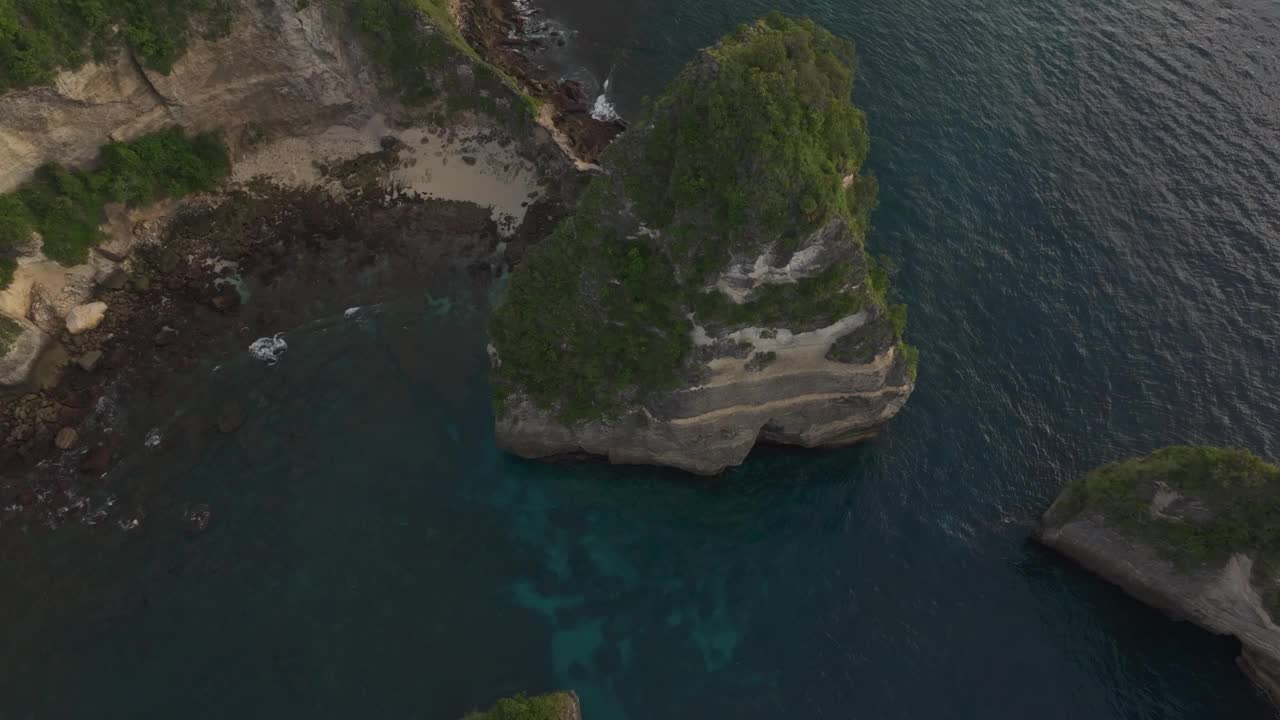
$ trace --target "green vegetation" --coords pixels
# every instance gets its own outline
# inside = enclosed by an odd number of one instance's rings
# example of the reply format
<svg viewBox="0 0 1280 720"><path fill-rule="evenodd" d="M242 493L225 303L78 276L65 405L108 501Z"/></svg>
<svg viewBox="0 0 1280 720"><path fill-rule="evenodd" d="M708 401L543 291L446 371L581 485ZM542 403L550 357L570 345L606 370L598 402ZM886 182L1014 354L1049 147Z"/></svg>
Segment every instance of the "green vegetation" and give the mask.
<svg viewBox="0 0 1280 720"><path fill-rule="evenodd" d="M1180 565L1220 564L1237 552L1248 552L1256 559L1255 571L1269 579L1260 585L1268 591L1268 603L1274 612L1280 611L1280 590L1274 581L1280 566L1280 469L1243 450L1198 446L1172 446L1141 457L1104 465L1068 485L1064 499L1054 510L1053 524L1063 523L1085 510L1099 513L1111 523L1130 530L1149 541ZM1176 501L1159 513L1152 511L1153 500L1159 491L1172 491L1187 499L1183 507Z"/></svg>
<svg viewBox="0 0 1280 720"><path fill-rule="evenodd" d="M130 143L113 143L103 147L95 169L86 172L76 171L54 164L40 168L33 179L12 193L0 196L0 259L12 263L12 257L34 230L41 234L45 256L64 264L76 264L87 260L89 249L103 238L98 226L104 221L104 206L113 201L136 206L211 188L229 172L229 162L225 148L215 135L203 134L188 138L181 130L174 128L142 137ZM0 288L10 279L0 270Z"/></svg>
<svg viewBox="0 0 1280 720"><path fill-rule="evenodd" d="M15 321L0 314L0 358L8 353L14 341L18 338L22 331L21 326Z"/></svg>
<svg viewBox="0 0 1280 720"><path fill-rule="evenodd" d="M0 91L48 83L59 69L75 69L90 59L104 59L112 49L123 45L129 47L148 68L167 74L194 36L218 37L229 32L232 16L232 0L0 0Z"/></svg>
<svg viewBox="0 0 1280 720"><path fill-rule="evenodd" d="M764 351L760 352L755 352L744 366L747 371L759 371L764 369L775 362L777 358L777 353L773 351Z"/></svg>
<svg viewBox="0 0 1280 720"><path fill-rule="evenodd" d="M912 383L916 382L920 356L920 352L917 347L899 340L899 349L902 353L906 364L907 377Z"/></svg>
<svg viewBox="0 0 1280 720"><path fill-rule="evenodd" d="M522 388L540 407L554 408L566 423L597 416L616 409L625 391L635 387L674 387L675 372L691 346L689 321L684 317L674 270L666 257L651 245L619 243L616 231L600 222L604 212L605 187L599 181L589 186L574 213L530 253L511 280L507 301L496 311L490 328L503 360L494 382L497 403L500 410L509 391Z"/></svg>
<svg viewBox="0 0 1280 720"><path fill-rule="evenodd" d="M858 176L869 145L865 117L850 101L854 77L854 47L811 22L775 14L739 29L691 62L637 124L609 149L602 160L612 173L594 180L573 215L531 252L513 277L506 302L497 309L491 329L502 363L494 378L499 413L511 392L521 392L564 422L613 416L625 404L651 391L678 386L691 345L689 313L705 324L821 326L871 303L886 307L888 273L874 263L863 262L862 242L878 188L873 177ZM844 233L834 241L849 246L854 257L797 283L762 286L741 306L709 287L733 255L751 257L770 249L785 255L820 228ZM905 324L905 309L896 312L898 335Z"/></svg>
<svg viewBox="0 0 1280 720"><path fill-rule="evenodd" d="M649 226L663 228L682 240L697 239L675 250L699 272L713 271L722 266L730 250L750 250L780 239L784 251L834 216L854 217L870 210L871 199L854 207L857 194L844 192L844 177L858 174L869 145L865 115L850 102L855 72L855 54L852 42L839 38L807 19L791 19L775 13L756 23L743 26L692 62L648 113L652 128L627 156L627 189Z"/></svg>
<svg viewBox="0 0 1280 720"><path fill-rule="evenodd" d="M467 715L463 720L571 720L575 705L569 693L552 693L544 695L531 697L523 695L500 699L490 710L482 712L474 712Z"/></svg>

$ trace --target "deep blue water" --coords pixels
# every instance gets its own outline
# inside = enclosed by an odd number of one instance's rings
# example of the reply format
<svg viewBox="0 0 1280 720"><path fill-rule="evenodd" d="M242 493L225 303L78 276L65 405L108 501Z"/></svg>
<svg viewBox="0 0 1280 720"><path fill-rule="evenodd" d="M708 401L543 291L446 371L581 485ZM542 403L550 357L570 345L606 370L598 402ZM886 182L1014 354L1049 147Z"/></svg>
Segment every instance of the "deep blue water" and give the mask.
<svg viewBox="0 0 1280 720"><path fill-rule="evenodd" d="M170 401L136 411L135 425L165 428L163 451L127 458L132 473L166 488L150 505L210 503L214 529L192 540L154 514L132 533L66 531L26 540L40 552L8 552L3 566L0 718L454 718L505 693L567 687L581 693L588 720L712 718L1259 719L1273 716L1233 665L1234 644L1167 620L1025 541L1030 528L1064 481L1101 462L1179 441L1238 445L1280 459L1280 373L1275 362L1280 321L1280 6L1269 0L972 0L781 2L858 41L862 63L855 100L869 113L882 198L870 244L897 261L899 294L911 307L909 338L924 352L917 393L879 440L841 452L759 451L744 467L707 481L651 469L523 463L494 451L483 357L483 312L464 300L447 309L415 297L347 321L335 316L290 332L290 354L273 370L242 358ZM587 77L610 78L610 97L626 115L658 91L698 46L778 4L749 0L543 0L548 15L580 33L557 61ZM232 396L253 410L235 437L200 438L189 419Z"/></svg>

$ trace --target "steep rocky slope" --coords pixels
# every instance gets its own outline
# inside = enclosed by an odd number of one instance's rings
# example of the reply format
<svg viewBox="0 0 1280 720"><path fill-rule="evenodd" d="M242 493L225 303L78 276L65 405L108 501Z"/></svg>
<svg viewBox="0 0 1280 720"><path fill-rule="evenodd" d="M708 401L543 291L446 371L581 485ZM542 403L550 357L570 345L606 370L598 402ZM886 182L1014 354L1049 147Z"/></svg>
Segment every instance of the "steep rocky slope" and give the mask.
<svg viewBox="0 0 1280 720"><path fill-rule="evenodd" d="M1276 702L1280 701L1280 628L1274 620L1280 616L1280 469L1243 451L1200 447L1169 447L1146 456L1107 465L1069 484L1043 517L1037 537L1044 544L1064 554L1143 601L1179 619L1187 620L1214 633L1234 636L1242 643L1241 666Z"/></svg>
<svg viewBox="0 0 1280 720"><path fill-rule="evenodd" d="M849 444L870 438L902 408L914 385L916 354L902 342L906 307L890 305L888 273L865 250L864 241L878 186L860 171L868 146L865 116L850 103L854 72L854 47L810 22L774 15L741 29L694 59L638 124L622 136L603 157L604 174L593 181L574 214L517 269L492 325L498 442L509 451L530 458L585 453L624 463L665 465L710 474L741 462L758 440L811 447Z"/></svg>
<svg viewBox="0 0 1280 720"><path fill-rule="evenodd" d="M167 74L146 67L135 52L126 47L112 51L103 62L91 62L74 71L59 73L52 84L0 94L0 192L7 192L26 180L36 168L48 161L78 166L92 160L106 142L126 140L176 124L192 130L235 130L250 124L259 129L277 127L296 132L308 127L323 127L370 103L378 83L357 45L334 31L337 23L326 21L326 4L313 3L301 10L290 0L234 3L236 17L227 35L213 40L195 37Z"/></svg>

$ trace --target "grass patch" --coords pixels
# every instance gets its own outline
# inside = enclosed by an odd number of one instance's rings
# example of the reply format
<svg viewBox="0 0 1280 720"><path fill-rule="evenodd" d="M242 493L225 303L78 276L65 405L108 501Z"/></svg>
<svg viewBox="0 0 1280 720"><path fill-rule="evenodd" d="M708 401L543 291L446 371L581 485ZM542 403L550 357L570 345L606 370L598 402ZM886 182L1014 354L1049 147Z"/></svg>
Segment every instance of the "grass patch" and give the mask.
<svg viewBox="0 0 1280 720"><path fill-rule="evenodd" d="M1273 614L1280 612L1280 599L1275 576L1280 567L1280 469L1243 450L1200 446L1173 446L1139 457L1105 465L1068 484L1064 501L1056 508L1050 522L1060 524L1085 511L1098 512L1110 522L1152 543L1177 564L1189 567L1221 564L1238 551L1251 554L1255 560L1255 581L1260 574L1264 581L1260 584ZM1162 486L1197 503L1195 511L1179 511L1177 505L1171 506L1162 517L1151 510L1153 496Z"/></svg>
<svg viewBox="0 0 1280 720"><path fill-rule="evenodd" d="M89 60L103 60L115 47L128 46L148 69L168 73L184 52L193 36L222 37L230 31L234 4L228 0L0 0L0 91L49 83L60 69L75 69Z"/></svg>
<svg viewBox="0 0 1280 720"><path fill-rule="evenodd" d="M552 693L544 695L531 697L523 695L500 699L491 709L481 712L472 712L465 716L464 720L567 720L575 705L568 693Z"/></svg>
<svg viewBox="0 0 1280 720"><path fill-rule="evenodd" d="M63 264L73 265L87 261L89 249L104 238L99 228L104 219L103 207L110 202L120 202L135 206L145 205L167 197L179 197L195 191L210 189L230 171L226 149L216 136L207 133L188 137L180 129L174 128L142 137L129 143L114 143L104 146L94 169L86 172L71 170L56 164L42 166L32 179L12 193L0 196L0 259L11 261L33 231L41 233L44 255Z"/></svg>
<svg viewBox="0 0 1280 720"><path fill-rule="evenodd" d="M502 364L493 377L499 413L512 393L520 392L564 422L608 417L650 392L678 386L692 346L690 312L700 323L822 326L888 295L888 274L873 292L861 249L868 215L877 197L875 179L858 176L868 147L865 117L850 101L854 75L854 47L811 22L775 14L737 30L689 64L641 120L606 152L602 162L611 173L593 180L573 215L531 253L513 276L507 299L496 311L490 330ZM720 292L705 290L734 254L750 256L771 249L785 253L832 220L842 220L856 257L796 283L756 288L751 302L737 306Z"/></svg>

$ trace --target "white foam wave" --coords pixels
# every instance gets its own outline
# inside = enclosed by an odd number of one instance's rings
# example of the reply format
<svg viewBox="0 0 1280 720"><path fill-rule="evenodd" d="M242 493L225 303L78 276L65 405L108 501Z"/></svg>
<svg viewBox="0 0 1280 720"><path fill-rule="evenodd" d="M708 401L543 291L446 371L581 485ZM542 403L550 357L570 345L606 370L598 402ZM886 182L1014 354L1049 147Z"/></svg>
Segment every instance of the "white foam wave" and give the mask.
<svg viewBox="0 0 1280 720"><path fill-rule="evenodd" d="M260 338L252 343L248 349L251 356L270 365L278 363L281 357L288 350L288 345L282 337L282 333L278 333L273 336Z"/></svg>
<svg viewBox="0 0 1280 720"><path fill-rule="evenodd" d="M603 93L596 98L592 109L591 115L594 119L605 122L616 120L621 118L614 106L608 99L606 95Z"/></svg>

